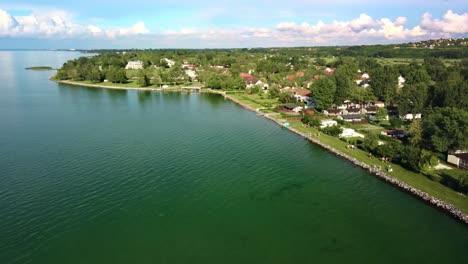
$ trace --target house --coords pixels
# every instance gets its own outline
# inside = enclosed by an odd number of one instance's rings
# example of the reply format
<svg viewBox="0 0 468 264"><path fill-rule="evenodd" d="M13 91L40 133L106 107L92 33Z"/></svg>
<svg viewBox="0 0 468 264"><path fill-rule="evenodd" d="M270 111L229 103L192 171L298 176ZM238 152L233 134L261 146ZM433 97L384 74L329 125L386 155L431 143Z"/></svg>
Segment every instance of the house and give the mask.
<svg viewBox="0 0 468 264"><path fill-rule="evenodd" d="M251 88L256 85L260 86L265 90L269 89L268 88L268 84L264 84L261 80L256 77L251 75L252 74L245 73L241 73L240 75L244 80L246 83L246 88Z"/></svg>
<svg viewBox="0 0 468 264"><path fill-rule="evenodd" d="M184 69L189 69L193 70L198 68L197 66L192 64L185 63L180 66Z"/></svg>
<svg viewBox="0 0 468 264"><path fill-rule="evenodd" d="M338 109L328 109L323 111L324 114L330 117L337 117L342 114L342 110Z"/></svg>
<svg viewBox="0 0 468 264"><path fill-rule="evenodd" d="M449 153L447 157L447 163L451 164L461 169L468 170L468 152L463 152L459 150L460 151L456 151L453 153Z"/></svg>
<svg viewBox="0 0 468 264"><path fill-rule="evenodd" d="M336 69L337 68L331 68L327 67L324 71L324 74L327 76L333 73Z"/></svg>
<svg viewBox="0 0 468 264"><path fill-rule="evenodd" d="M348 108L345 110L343 110L343 114L346 115L360 115L361 113L361 109L357 108Z"/></svg>
<svg viewBox="0 0 468 264"><path fill-rule="evenodd" d="M194 70L190 69L186 69L185 72L187 76L193 80L196 80L197 74Z"/></svg>
<svg viewBox="0 0 468 264"><path fill-rule="evenodd" d="M323 120L321 123L320 128L322 128L334 126L338 124L337 121L333 120Z"/></svg>
<svg viewBox="0 0 468 264"><path fill-rule="evenodd" d="M408 113L406 114L402 117L402 118L406 120L421 119L422 116L421 113L411 114L413 113Z"/></svg>
<svg viewBox="0 0 468 264"><path fill-rule="evenodd" d="M306 89L298 88L300 89L293 89L292 91L296 100L300 102L304 103L306 108L311 108L315 107L315 101L311 95L312 93L310 90Z"/></svg>
<svg viewBox="0 0 468 264"><path fill-rule="evenodd" d="M340 137L349 138L353 137L357 137L364 138L364 135L356 132L354 129L346 128L345 128L339 136Z"/></svg>
<svg viewBox="0 0 468 264"><path fill-rule="evenodd" d="M358 122L362 121L362 118L360 114L349 114L347 115L343 115L339 117L338 118L348 122Z"/></svg>
<svg viewBox="0 0 468 264"><path fill-rule="evenodd" d="M358 85L361 86L365 87L365 88L369 86L368 82L369 76L369 74L365 73L363 73L363 75L362 73L360 77L359 75L359 78L355 80Z"/></svg>
<svg viewBox="0 0 468 264"><path fill-rule="evenodd" d="M372 104L373 106L381 108L385 107L385 103L382 101L373 101Z"/></svg>
<svg viewBox="0 0 468 264"><path fill-rule="evenodd" d="M304 114L309 115L314 115L315 113L315 111L311 109L304 109Z"/></svg>
<svg viewBox="0 0 468 264"><path fill-rule="evenodd" d="M175 61L167 58L163 58L162 60L161 58L161 61L165 61L165 62L169 68L175 65Z"/></svg>
<svg viewBox="0 0 468 264"><path fill-rule="evenodd" d="M363 109L362 112L364 114L376 114L376 113L378 109L377 107L367 107Z"/></svg>
<svg viewBox="0 0 468 264"><path fill-rule="evenodd" d="M129 69L136 70L143 69L143 62L138 60L136 61L129 61L126 66L125 69Z"/></svg>

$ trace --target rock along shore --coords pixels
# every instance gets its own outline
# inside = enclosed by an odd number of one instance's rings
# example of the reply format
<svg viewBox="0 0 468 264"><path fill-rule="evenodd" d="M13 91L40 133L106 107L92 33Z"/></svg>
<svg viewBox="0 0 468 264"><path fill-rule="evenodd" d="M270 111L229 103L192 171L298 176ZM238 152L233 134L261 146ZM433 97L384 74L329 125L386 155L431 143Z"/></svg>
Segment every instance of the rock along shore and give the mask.
<svg viewBox="0 0 468 264"><path fill-rule="evenodd" d="M368 170L371 174L376 176L380 179L393 185L417 197L431 205L432 205L464 223L464 224L468 224L468 215L451 204L436 198L418 189L413 187L406 183L395 178L375 167L369 165L324 143L313 137L299 131L294 128L284 126L282 122L266 114L261 113L252 107L230 96L224 92L210 89L202 89L201 93L210 93L219 94L247 109L261 115L266 118L278 124L279 126L284 127L295 133L316 144L336 155L348 160L356 165ZM70 85L83 86L108 89L129 90L152 91L165 91L167 89L153 88L135 88L129 87L109 86L90 84L85 84L69 81L61 81L53 80L59 83L69 84ZM168 91L182 91L182 89L169 89Z"/></svg>

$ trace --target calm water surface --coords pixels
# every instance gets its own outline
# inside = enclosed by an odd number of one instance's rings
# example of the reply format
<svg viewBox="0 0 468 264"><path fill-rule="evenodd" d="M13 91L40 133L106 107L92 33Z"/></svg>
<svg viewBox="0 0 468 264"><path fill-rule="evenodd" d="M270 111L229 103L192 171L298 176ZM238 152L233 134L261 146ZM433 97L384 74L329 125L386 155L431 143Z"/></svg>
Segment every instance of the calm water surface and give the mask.
<svg viewBox="0 0 468 264"><path fill-rule="evenodd" d="M468 228L433 208L369 175L363 170L330 154L282 128L216 95L101 90L60 85L47 80L54 72L25 71L23 67L39 65L59 66L68 59L79 57L79 53L64 52L0 51L0 92L0 263L308 263L468 263Z"/></svg>

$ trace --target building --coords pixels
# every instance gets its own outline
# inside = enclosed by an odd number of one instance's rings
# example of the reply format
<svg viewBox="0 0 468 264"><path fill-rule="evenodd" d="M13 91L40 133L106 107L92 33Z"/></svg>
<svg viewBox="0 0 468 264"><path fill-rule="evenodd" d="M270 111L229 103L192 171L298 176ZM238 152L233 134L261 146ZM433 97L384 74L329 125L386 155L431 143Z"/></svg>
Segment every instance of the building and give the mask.
<svg viewBox="0 0 468 264"><path fill-rule="evenodd" d="M402 118L406 120L421 119L422 116L421 113L411 114L413 113L407 113L407 114L402 117Z"/></svg>
<svg viewBox="0 0 468 264"><path fill-rule="evenodd" d="M347 115L343 115L339 117L338 118L348 122L361 122L362 120L362 118L360 114L349 114Z"/></svg>
<svg viewBox="0 0 468 264"><path fill-rule="evenodd" d="M364 138L364 135L356 132L354 129L346 128L345 128L339 136L340 137L349 138L353 137L357 137Z"/></svg>
<svg viewBox="0 0 468 264"><path fill-rule="evenodd" d="M385 103L382 101L373 101L372 104L373 106L381 108L385 107Z"/></svg>
<svg viewBox="0 0 468 264"><path fill-rule="evenodd" d="M143 62L138 60L139 61L129 61L126 66L125 69L129 69L136 70L143 69L144 67Z"/></svg>
<svg viewBox="0 0 468 264"><path fill-rule="evenodd" d="M334 126L338 124L337 121L333 120L323 120L321 123L320 128L322 128Z"/></svg>
<svg viewBox="0 0 468 264"><path fill-rule="evenodd" d="M331 68L327 67L324 71L324 74L328 76L328 75L333 74L333 72L337 69L335 68Z"/></svg>
<svg viewBox="0 0 468 264"><path fill-rule="evenodd" d="M323 111L324 114L330 117L337 117L341 115L342 114L342 110L338 109L328 109Z"/></svg>
<svg viewBox="0 0 468 264"><path fill-rule="evenodd" d="M461 169L468 170L468 153L464 153L461 151L457 151L454 153L448 154L447 159L447 163L451 164Z"/></svg>
<svg viewBox="0 0 468 264"><path fill-rule="evenodd" d="M240 75L244 80L246 84L246 88L251 88L256 85L260 86L264 89L262 90L267 90L268 88L268 84L264 84L261 80L256 77L251 75L252 74L245 73L241 73Z"/></svg>

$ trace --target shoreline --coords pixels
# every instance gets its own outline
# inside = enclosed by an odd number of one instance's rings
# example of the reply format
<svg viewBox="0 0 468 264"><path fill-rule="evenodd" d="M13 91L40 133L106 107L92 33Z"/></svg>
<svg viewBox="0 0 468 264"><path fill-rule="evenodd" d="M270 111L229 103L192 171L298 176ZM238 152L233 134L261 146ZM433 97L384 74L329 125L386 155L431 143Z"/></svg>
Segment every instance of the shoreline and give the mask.
<svg viewBox="0 0 468 264"><path fill-rule="evenodd" d="M396 187L405 192L417 197L423 201L446 213L465 224L468 224L468 215L453 205L447 202L441 200L402 181L393 177L388 174L369 165L324 143L317 139L289 126L284 126L281 122L266 114L260 112L248 105L230 96L223 91L219 91L210 89L200 89L199 93L207 93L218 94L228 99L244 108L264 117L269 120L274 122L282 128L286 128L290 131L296 134L334 154L368 171L372 175ZM60 83L77 86L119 90L128 90L180 92L185 90L180 88L176 89L148 88L124 87L112 86L108 86L93 84L79 83L70 81L50 80Z"/></svg>

